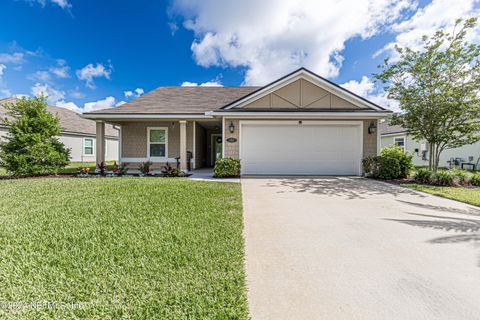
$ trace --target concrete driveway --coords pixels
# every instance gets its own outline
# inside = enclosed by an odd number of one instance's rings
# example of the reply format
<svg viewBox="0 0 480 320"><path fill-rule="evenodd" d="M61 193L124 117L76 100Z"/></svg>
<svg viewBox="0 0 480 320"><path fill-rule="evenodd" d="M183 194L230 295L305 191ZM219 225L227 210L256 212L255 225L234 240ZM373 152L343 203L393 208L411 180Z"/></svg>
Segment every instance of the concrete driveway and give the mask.
<svg viewBox="0 0 480 320"><path fill-rule="evenodd" d="M253 319L472 319L480 319L480 209L449 200L417 193L399 187L361 178L247 178L242 180L245 211L246 263L249 307Z"/></svg>

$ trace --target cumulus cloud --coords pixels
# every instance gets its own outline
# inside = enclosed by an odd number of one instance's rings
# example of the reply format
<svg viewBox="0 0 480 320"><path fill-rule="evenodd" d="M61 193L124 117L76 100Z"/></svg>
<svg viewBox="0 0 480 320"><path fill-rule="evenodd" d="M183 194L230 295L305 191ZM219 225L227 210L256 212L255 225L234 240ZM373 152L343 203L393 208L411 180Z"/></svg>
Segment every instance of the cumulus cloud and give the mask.
<svg viewBox="0 0 480 320"><path fill-rule="evenodd" d="M59 101L63 100L65 96L65 92L61 90L56 89L45 83L41 84L42 83L37 83L31 88L31 92L33 95L38 97L43 95L46 99L47 103L54 105Z"/></svg>
<svg viewBox="0 0 480 320"><path fill-rule="evenodd" d="M478 16L480 12L476 6L477 0L456 0L453 6L451 0L433 0L431 3L420 9L410 18L392 25L392 30L396 35L395 40L389 43L381 50L374 54L375 57L383 53L390 55L396 60L396 54L394 51L395 44L401 47L409 47L417 50L421 49L422 43L422 37L425 35L430 36L434 34L437 30L442 29L449 31L453 30L456 18L466 18ZM480 33L478 26L470 36L470 40L478 42L478 38Z"/></svg>
<svg viewBox="0 0 480 320"><path fill-rule="evenodd" d="M49 68L49 72L58 78L66 78L70 77L70 76L69 72L70 68L66 63L66 61L62 59L58 59L57 61L57 65L58 66Z"/></svg>
<svg viewBox="0 0 480 320"><path fill-rule="evenodd" d="M109 79L112 72L112 68L111 65L107 66L107 67L100 63L98 63L94 66L92 63L87 65L83 68L76 71L76 74L79 80L82 80L86 82L86 86L90 88L95 88L94 78L104 78Z"/></svg>
<svg viewBox="0 0 480 320"><path fill-rule="evenodd" d="M399 111L399 105L397 101L391 100L387 98L386 93L382 89L378 88L372 80L368 76L363 76L360 81L355 80L351 80L341 85L341 86L354 93L373 102L374 103L382 107L388 108L395 111Z"/></svg>
<svg viewBox="0 0 480 320"><path fill-rule="evenodd" d="M193 87L197 86L210 87L219 87L224 86L220 83L222 82L218 79L214 80L212 80L202 83L192 82L188 81L182 82L181 86L188 86Z"/></svg>
<svg viewBox="0 0 480 320"><path fill-rule="evenodd" d="M24 55L25 57L24 53L18 52L10 54L6 53L0 53L0 63L10 64L21 64L25 62Z"/></svg>
<svg viewBox="0 0 480 320"><path fill-rule="evenodd" d="M60 100L55 103L55 106L68 109L78 113L89 112L97 110L110 108L119 106L127 102L124 101L119 101L118 104L113 96L109 96L104 99L101 99L96 101L90 102L85 103L83 107L78 106L73 102L67 102L64 100Z"/></svg>
<svg viewBox="0 0 480 320"><path fill-rule="evenodd" d="M292 1L288 0L269 0L259 1L253 0L237 1L195 0L173 0L171 11L181 18L184 28L194 31L195 39L191 46L195 60L200 65L206 67L215 66L246 67L244 83L250 85L265 84L301 66L305 66L326 77L334 77L338 75L344 58L342 54L346 41L355 37L368 38L379 33L403 16L404 11L414 8L416 0L346 0L342 1L330 0L321 1L311 0Z"/></svg>
<svg viewBox="0 0 480 320"><path fill-rule="evenodd" d="M138 97L144 94L144 89L142 88L136 88L134 91L130 90L124 91L124 95L127 99L136 96L134 97Z"/></svg>
<svg viewBox="0 0 480 320"><path fill-rule="evenodd" d="M114 107L116 104L116 100L113 96L109 96L104 99L93 102L89 102L84 104L83 112L89 112L101 109L105 109Z"/></svg>

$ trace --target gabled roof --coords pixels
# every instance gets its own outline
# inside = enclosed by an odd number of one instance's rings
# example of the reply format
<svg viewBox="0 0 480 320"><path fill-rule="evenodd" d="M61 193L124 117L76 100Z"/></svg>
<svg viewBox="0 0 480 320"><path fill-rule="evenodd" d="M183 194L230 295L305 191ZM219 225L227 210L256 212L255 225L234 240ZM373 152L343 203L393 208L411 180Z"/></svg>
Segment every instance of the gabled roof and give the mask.
<svg viewBox="0 0 480 320"><path fill-rule="evenodd" d="M99 110L85 114L201 114L218 109L258 89L260 87L203 87L199 86L195 87L167 87L160 87L150 92L127 103L115 108Z"/></svg>
<svg viewBox="0 0 480 320"><path fill-rule="evenodd" d="M402 133L406 132L406 129L399 125L390 125L388 119L384 119L386 120L380 121L379 126L379 131L381 134L382 135L391 134Z"/></svg>
<svg viewBox="0 0 480 320"><path fill-rule="evenodd" d="M87 135L91 136L96 134L96 126L95 121L90 120L82 118L79 114L67 109L51 106L47 106L47 110L51 113L58 116L64 133L78 134L83 135ZM0 99L0 119L9 118L7 111L3 106L5 104L11 103L15 104L18 99L16 98L7 98L3 99ZM114 129L112 125L106 123L105 130L106 136L118 138L118 130ZM0 122L0 126L2 125Z"/></svg>
<svg viewBox="0 0 480 320"><path fill-rule="evenodd" d="M374 111L390 112L390 110L384 108L350 91L334 83L303 67L298 69L273 82L262 87L222 107L221 110L226 110L233 111L234 108L240 109L242 105L249 103L272 92L277 89L300 78L305 78L317 85L340 96L344 99L355 104L363 106Z"/></svg>
<svg viewBox="0 0 480 320"><path fill-rule="evenodd" d="M174 87L170 86L160 87L119 107L94 111L82 114L84 117L94 119L116 119L141 118L184 117L197 116L212 117L212 115L219 115L223 112L229 111L242 112L240 105L251 102L268 93L300 78L304 79L308 82L331 93L355 108L319 109L312 108L306 109L299 108L293 109L282 108L281 112L311 112L350 113L383 114L392 112L384 108L304 68L301 68L263 87L249 87L245 86L233 87ZM278 111L273 109L269 110L257 110L249 109L248 112Z"/></svg>

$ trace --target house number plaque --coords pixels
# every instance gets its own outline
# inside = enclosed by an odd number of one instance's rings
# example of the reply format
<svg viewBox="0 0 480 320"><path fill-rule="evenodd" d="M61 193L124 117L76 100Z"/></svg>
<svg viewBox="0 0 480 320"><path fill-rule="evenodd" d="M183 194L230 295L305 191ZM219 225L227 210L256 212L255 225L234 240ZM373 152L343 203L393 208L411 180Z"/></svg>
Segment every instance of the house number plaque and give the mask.
<svg viewBox="0 0 480 320"><path fill-rule="evenodd" d="M232 137L231 137L226 140L226 141L230 143L233 143L237 141L237 139Z"/></svg>

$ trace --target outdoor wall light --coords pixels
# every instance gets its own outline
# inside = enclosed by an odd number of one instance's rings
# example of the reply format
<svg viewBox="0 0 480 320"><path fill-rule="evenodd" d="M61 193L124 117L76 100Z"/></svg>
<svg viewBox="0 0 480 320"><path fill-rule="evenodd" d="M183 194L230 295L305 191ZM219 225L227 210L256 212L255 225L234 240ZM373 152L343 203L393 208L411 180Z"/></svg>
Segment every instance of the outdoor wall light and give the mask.
<svg viewBox="0 0 480 320"><path fill-rule="evenodd" d="M234 133L235 127L232 121L231 122L229 126L229 131L230 133Z"/></svg>
<svg viewBox="0 0 480 320"><path fill-rule="evenodd" d="M369 127L368 128L368 132L369 134L373 134L376 133L377 127L376 127L374 122L372 121Z"/></svg>

